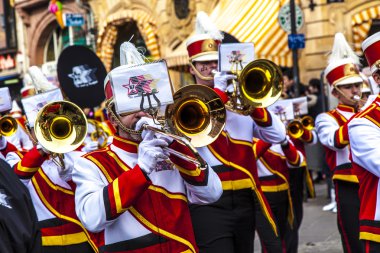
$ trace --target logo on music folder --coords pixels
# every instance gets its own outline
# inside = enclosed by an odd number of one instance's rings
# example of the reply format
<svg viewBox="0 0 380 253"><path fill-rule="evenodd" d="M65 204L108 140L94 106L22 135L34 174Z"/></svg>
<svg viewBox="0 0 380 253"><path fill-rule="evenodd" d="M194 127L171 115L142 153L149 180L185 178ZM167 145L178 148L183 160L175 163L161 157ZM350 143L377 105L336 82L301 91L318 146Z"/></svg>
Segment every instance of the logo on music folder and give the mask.
<svg viewBox="0 0 380 253"><path fill-rule="evenodd" d="M130 98L140 97L144 95L153 94L158 93L158 90L156 88L156 84L158 80L159 79L153 79L151 75L149 74L145 74L147 75L143 75L135 76L130 78L128 84L122 85L123 87L127 89L127 93Z"/></svg>

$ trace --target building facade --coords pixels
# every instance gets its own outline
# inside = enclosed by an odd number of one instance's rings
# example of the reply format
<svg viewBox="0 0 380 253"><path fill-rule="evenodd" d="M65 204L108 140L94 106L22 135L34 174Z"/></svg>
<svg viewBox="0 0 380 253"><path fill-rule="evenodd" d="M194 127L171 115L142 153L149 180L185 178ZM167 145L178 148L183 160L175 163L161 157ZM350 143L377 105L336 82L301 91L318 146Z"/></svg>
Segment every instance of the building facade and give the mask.
<svg viewBox="0 0 380 253"><path fill-rule="evenodd" d="M280 26L278 20L278 12L283 5L287 4L288 0L251 1L245 0L84 0L80 1L68 0L63 2L63 12L82 13L87 18L85 32L96 33L97 40L94 48L108 70L119 65L119 46L123 41L130 40L136 44L148 58L155 59L162 58L166 59L176 88L193 81L188 74L188 59L185 44L186 40L194 31L196 13L201 10L207 13L219 29L235 38L241 42L254 42L256 57L270 59L282 67L289 67L293 65L291 51L288 47L288 35ZM304 18L304 25L298 32L306 35L305 49L298 49L301 82L307 83L310 78L319 78L327 63L327 58L336 32L343 32L356 51L361 55L360 43L369 35L379 30L377 20L380 20L380 0L296 0L303 12ZM65 35L59 29L54 15L48 11L49 0L15 0L15 8L22 24L22 35L24 39L20 38L21 49L25 51L26 59L24 65L39 65L56 60L65 43Z"/></svg>

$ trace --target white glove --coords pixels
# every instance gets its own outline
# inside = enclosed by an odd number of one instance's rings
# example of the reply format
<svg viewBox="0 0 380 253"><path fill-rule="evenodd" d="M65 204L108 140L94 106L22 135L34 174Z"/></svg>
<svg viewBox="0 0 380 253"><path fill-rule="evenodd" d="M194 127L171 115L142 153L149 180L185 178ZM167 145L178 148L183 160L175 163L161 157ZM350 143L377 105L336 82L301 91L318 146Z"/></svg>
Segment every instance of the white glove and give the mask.
<svg viewBox="0 0 380 253"><path fill-rule="evenodd" d="M86 144L82 149L82 151L88 153L96 150L99 149L99 143L96 141L91 141L87 143Z"/></svg>
<svg viewBox="0 0 380 253"><path fill-rule="evenodd" d="M110 145L113 141L113 136L109 136L107 139L107 145Z"/></svg>
<svg viewBox="0 0 380 253"><path fill-rule="evenodd" d="M46 154L50 154L51 152L45 148L40 144L38 143L36 146L37 150L42 150L42 152L44 152Z"/></svg>
<svg viewBox="0 0 380 253"><path fill-rule="evenodd" d="M63 160L64 162L64 168L58 168L59 176L60 174L61 179L67 182L68 181L72 179L72 173L74 166L74 161L72 157L67 155L68 156L65 156ZM54 158L57 159L59 158Z"/></svg>
<svg viewBox="0 0 380 253"><path fill-rule="evenodd" d="M216 74L214 76L214 88L216 88L222 91L224 91L227 89L228 81L229 80L236 79L236 76L231 74L227 74L226 72L216 72Z"/></svg>
<svg viewBox="0 0 380 253"><path fill-rule="evenodd" d="M157 124L154 122L153 118L143 117L136 123L135 131L136 130L141 130L142 126L146 124L153 127L160 129L161 129L161 125ZM143 130L142 135L141 135L143 139L144 139L147 132L146 130Z"/></svg>
<svg viewBox="0 0 380 253"><path fill-rule="evenodd" d="M154 138L155 132L147 130L143 140L138 147L138 160L137 162L139 166L145 173L149 175L156 167L158 162L168 159L169 153L163 150L163 148L168 146L168 144L165 140L159 139Z"/></svg>
<svg viewBox="0 0 380 253"><path fill-rule="evenodd" d="M1 134L0 137L0 150L2 150L6 148L7 146L7 141Z"/></svg>

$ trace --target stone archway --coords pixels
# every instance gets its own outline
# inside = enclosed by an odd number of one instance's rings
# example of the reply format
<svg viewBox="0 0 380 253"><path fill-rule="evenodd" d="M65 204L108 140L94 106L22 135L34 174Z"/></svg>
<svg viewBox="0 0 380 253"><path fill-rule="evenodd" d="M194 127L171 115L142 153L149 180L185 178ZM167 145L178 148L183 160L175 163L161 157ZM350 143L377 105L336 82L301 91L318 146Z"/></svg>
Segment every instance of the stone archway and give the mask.
<svg viewBox="0 0 380 253"><path fill-rule="evenodd" d="M362 54L361 43L367 38L369 30L370 30L372 22L371 23L372 19L379 19L380 17L380 6L376 4L376 5L367 8L363 10L361 10L353 14L351 18L352 33L353 43L353 48L356 53L360 55Z"/></svg>
<svg viewBox="0 0 380 253"><path fill-rule="evenodd" d="M116 42L117 36L117 26L127 22L134 21L137 25L145 41L147 48L151 53L153 59L157 59L160 58L160 54L158 42L157 37L156 27L156 23L148 13L142 10L125 10L125 9L108 16L106 22L100 27L99 36L101 40L98 44L98 55L101 59L105 65L108 72L111 67L113 54L115 49L114 48Z"/></svg>

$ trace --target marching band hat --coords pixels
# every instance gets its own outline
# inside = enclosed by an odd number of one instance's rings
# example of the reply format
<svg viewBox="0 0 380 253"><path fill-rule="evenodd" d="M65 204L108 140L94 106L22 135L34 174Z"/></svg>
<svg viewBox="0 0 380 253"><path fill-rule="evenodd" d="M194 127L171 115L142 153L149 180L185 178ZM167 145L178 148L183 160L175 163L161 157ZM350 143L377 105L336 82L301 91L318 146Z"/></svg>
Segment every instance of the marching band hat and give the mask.
<svg viewBox="0 0 380 253"><path fill-rule="evenodd" d="M39 67L35 66L32 66L28 68L29 74L32 80L32 83L35 87L38 92L44 92L58 88L52 84L43 73L41 69Z"/></svg>
<svg viewBox="0 0 380 253"><path fill-rule="evenodd" d="M23 86L25 87L21 88L20 93L21 93L21 97L24 98L35 95L36 93L34 86Z"/></svg>
<svg viewBox="0 0 380 253"><path fill-rule="evenodd" d="M131 66L143 64L145 63L145 58L136 48L132 43L128 42L125 42L121 44L120 49L120 65L123 66ZM104 88L105 96L107 100L113 97L113 92L112 87L110 81L110 74L112 70L109 72L105 78L104 83Z"/></svg>
<svg viewBox="0 0 380 253"><path fill-rule="evenodd" d="M335 36L333 48L330 55L328 63L329 63L325 70L325 76L332 89L331 90L337 86L342 85L354 83L363 82L362 78L359 71L359 58L353 51L347 42L343 34L341 33L336 33Z"/></svg>
<svg viewBox="0 0 380 253"><path fill-rule="evenodd" d="M205 12L202 11L197 13L196 24L196 34L190 37L186 43L188 54L190 61L218 61L218 48L223 38L222 34L216 27Z"/></svg>
<svg viewBox="0 0 380 253"><path fill-rule="evenodd" d="M329 64L325 70L325 74L326 78L330 85L331 86L335 87L336 86L354 83L363 82L363 80L359 73L359 69L355 62L351 59L349 58L345 58L347 59L342 59L333 63Z"/></svg>
<svg viewBox="0 0 380 253"><path fill-rule="evenodd" d="M363 51L370 68L372 74L379 70L380 70L380 32L377 32L369 37L363 41L362 45L362 49Z"/></svg>

